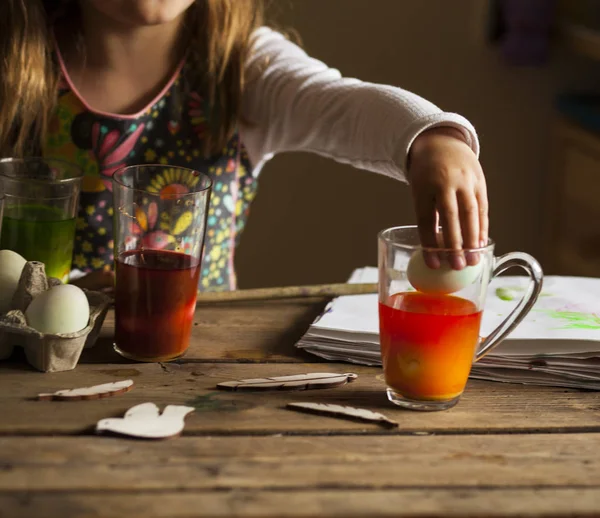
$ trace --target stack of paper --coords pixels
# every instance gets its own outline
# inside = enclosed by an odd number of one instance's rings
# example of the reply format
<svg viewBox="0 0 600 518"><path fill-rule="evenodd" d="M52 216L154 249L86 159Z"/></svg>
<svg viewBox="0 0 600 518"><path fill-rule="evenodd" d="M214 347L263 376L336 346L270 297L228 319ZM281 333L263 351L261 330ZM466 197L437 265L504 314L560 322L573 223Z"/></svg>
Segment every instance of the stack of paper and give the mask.
<svg viewBox="0 0 600 518"><path fill-rule="evenodd" d="M543 291L536 304L524 321L494 350L473 366L471 377L498 381L600 390L600 278L556 277L545 277ZM378 309L377 294L338 297L332 301L321 316L315 321L297 346L323 358L367 365L380 365ZM527 277L502 276L495 279L489 284L482 324L481 334L486 337L513 309L529 282ZM377 271L374 267L355 270L349 282L377 282Z"/></svg>

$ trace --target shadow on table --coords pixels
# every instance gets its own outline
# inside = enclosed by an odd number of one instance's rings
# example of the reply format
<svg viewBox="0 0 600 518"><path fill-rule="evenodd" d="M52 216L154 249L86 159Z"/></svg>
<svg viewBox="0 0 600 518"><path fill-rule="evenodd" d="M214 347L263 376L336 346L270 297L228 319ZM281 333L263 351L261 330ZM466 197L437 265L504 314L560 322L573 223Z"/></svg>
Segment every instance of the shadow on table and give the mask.
<svg viewBox="0 0 600 518"><path fill-rule="evenodd" d="M28 362L23 348L19 347L15 347L10 357L2 361L2 365L3 369L15 371L37 371Z"/></svg>
<svg viewBox="0 0 600 518"><path fill-rule="evenodd" d="M115 352L112 345L112 339L109 337L100 337L92 348L83 350L78 364L134 364L136 362L125 359ZM15 371L35 371L37 370L28 363L23 347L15 347L11 356L1 362L3 368Z"/></svg>
<svg viewBox="0 0 600 518"><path fill-rule="evenodd" d="M137 363L123 357L116 352L113 347L113 340L112 336L104 335L106 336L101 335L97 340L93 347L83 350L79 363L82 364L98 364L102 363L113 364L130 364Z"/></svg>

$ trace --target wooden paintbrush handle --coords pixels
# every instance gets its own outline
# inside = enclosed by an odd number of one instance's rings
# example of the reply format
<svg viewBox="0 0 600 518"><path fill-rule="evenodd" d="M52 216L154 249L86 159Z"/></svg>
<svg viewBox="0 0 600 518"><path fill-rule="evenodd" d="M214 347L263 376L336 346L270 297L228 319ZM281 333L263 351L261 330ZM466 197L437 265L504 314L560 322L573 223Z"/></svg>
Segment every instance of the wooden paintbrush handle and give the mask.
<svg viewBox="0 0 600 518"><path fill-rule="evenodd" d="M339 284L331 284L267 288L218 292L200 292L198 295L197 304L213 303L218 302L247 301L269 300L299 298L324 297L335 297L347 295L353 295L377 293L377 284L355 284L341 283Z"/></svg>

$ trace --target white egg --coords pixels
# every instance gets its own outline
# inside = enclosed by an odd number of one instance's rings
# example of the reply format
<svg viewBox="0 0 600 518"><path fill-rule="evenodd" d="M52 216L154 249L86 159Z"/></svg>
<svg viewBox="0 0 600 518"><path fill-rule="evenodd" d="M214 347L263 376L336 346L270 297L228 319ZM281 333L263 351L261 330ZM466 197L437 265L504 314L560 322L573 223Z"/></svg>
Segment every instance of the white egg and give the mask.
<svg viewBox="0 0 600 518"><path fill-rule="evenodd" d="M426 263L423 256L422 250L418 250L412 255L407 268L407 278L411 285L417 290L424 293L437 294L448 294L457 292L472 284L480 276L484 261L480 260L476 265L464 267L462 270L454 270L446 260L442 260L440 268L434 269L430 268Z"/></svg>
<svg viewBox="0 0 600 518"><path fill-rule="evenodd" d="M11 302L17 288L22 271L27 261L20 255L15 252L8 250L0 250L0 313L5 313L11 309Z"/></svg>
<svg viewBox="0 0 600 518"><path fill-rule="evenodd" d="M25 313L28 325L42 333L49 334L63 334L77 332L85 328L88 324L90 313L89 304L85 293L79 288L73 285L59 285L41 293L32 300Z"/></svg>

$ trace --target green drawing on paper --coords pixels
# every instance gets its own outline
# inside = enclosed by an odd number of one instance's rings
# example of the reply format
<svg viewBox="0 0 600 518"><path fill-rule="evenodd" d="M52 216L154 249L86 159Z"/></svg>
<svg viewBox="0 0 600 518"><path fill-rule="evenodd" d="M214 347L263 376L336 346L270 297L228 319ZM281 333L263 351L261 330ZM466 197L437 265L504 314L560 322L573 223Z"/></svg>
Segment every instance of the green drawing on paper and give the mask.
<svg viewBox="0 0 600 518"><path fill-rule="evenodd" d="M590 313L586 313L571 311L546 310L534 309L533 311L544 313L551 318L563 321L564 325L562 329L600 330L600 316Z"/></svg>
<svg viewBox="0 0 600 518"><path fill-rule="evenodd" d="M498 298L504 301L513 301L517 299L521 294L525 292L525 288L518 286L508 286L504 287L500 287L496 289L495 293ZM547 297L553 295L546 293L542 292L539 297Z"/></svg>
<svg viewBox="0 0 600 518"><path fill-rule="evenodd" d="M515 299L517 295L516 294L514 288L506 287L496 288L496 296L500 299L504 301L511 301Z"/></svg>

